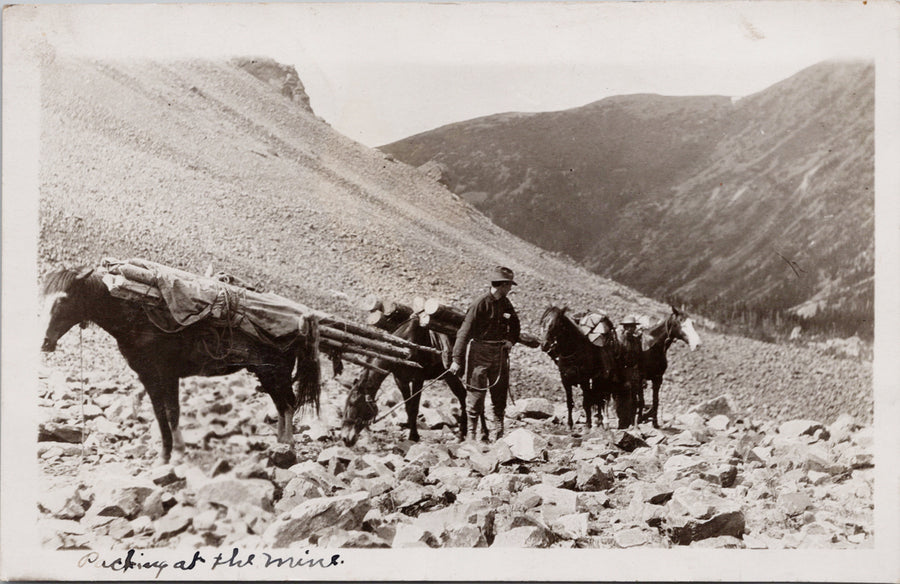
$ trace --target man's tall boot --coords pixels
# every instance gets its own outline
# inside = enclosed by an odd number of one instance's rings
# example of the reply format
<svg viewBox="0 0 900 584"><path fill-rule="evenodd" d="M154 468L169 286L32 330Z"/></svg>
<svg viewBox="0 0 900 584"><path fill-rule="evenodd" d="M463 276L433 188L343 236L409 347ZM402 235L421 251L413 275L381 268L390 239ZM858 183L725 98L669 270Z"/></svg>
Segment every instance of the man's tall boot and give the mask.
<svg viewBox="0 0 900 584"><path fill-rule="evenodd" d="M467 434L467 440L472 441L477 441L477 433L479 425L479 421L480 417L478 414L467 414L468 423Z"/></svg>
<svg viewBox="0 0 900 584"><path fill-rule="evenodd" d="M500 439L504 434L504 421L505 413L494 412L493 420L495 431L495 440Z"/></svg>

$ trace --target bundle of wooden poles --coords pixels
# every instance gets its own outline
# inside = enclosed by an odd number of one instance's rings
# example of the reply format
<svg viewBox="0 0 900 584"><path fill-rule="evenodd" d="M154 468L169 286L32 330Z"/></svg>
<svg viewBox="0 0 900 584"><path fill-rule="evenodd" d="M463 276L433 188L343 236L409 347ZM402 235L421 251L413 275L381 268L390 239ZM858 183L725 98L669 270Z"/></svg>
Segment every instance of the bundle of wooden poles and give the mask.
<svg viewBox="0 0 900 584"><path fill-rule="evenodd" d="M365 357L372 357L395 364L418 368L419 364L411 360L414 351L425 351L440 355L440 351L430 347L421 346L393 335L380 328L355 323L305 306L283 297L272 294L263 294L244 287L240 292L246 296L266 296L270 302L274 299L287 315L299 317L311 314L318 319L319 328L320 349L330 356L349 362L374 369L380 369L367 361ZM109 286L114 295L133 300L161 304L163 299L156 285L156 273L152 268L158 265L144 260L133 260L141 263L136 266L124 262L115 265L116 274L108 274ZM161 265L184 279L204 280L209 278ZM223 278L216 278L216 286L231 288L236 287Z"/></svg>
<svg viewBox="0 0 900 584"><path fill-rule="evenodd" d="M366 320L368 325L388 331L393 331L404 322L411 318L418 318L420 325L428 329L454 337L457 333L465 318L465 313L461 310L448 304L437 298L431 298L415 297L411 305L404 304L391 301L383 301L375 296L368 296L362 300L360 308L370 313ZM533 348L540 347L540 342L536 337L521 331L519 340L523 345Z"/></svg>

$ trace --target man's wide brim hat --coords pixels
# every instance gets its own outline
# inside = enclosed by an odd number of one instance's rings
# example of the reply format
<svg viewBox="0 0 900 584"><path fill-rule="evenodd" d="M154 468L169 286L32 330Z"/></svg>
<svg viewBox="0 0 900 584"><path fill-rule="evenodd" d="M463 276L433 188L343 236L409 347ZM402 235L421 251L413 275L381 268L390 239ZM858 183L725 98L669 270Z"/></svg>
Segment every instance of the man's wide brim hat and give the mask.
<svg viewBox="0 0 900 584"><path fill-rule="evenodd" d="M506 267L498 266L493 271L491 275L491 283L504 282L509 282L514 285L518 285L514 280L514 274L512 270Z"/></svg>

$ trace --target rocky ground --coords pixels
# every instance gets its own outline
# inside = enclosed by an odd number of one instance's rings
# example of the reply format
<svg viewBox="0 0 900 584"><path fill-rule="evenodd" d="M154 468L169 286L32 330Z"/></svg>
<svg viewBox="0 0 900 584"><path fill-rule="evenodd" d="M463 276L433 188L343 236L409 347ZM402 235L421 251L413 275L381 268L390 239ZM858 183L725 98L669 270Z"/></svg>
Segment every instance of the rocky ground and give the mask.
<svg viewBox="0 0 900 584"><path fill-rule="evenodd" d="M457 404L443 384L427 387L420 416L421 442L407 442L402 408L375 424L351 450L339 442L340 411L353 370L326 382L320 416L298 416L295 426L296 449L275 444L273 406L248 373L217 379L192 378L182 381L182 426L189 451L179 464L152 467L160 441L148 399L141 400L137 382L112 350L98 352L82 384L76 339L66 339L68 345L46 358L41 377L41 408L45 415L39 430L38 454L45 483L38 500L43 544L55 549L113 549L191 546L289 547L518 547L615 548L680 546L760 549L873 547L873 431L846 414L827 425L814 420L762 421L744 412L727 396L711 399L679 414L665 413L659 431L647 425L625 431L597 428L587 433L581 419L572 433L566 427L563 400L521 396L508 410L507 435L495 443L457 442L454 436ZM399 402L399 392L389 380L378 396L381 414ZM87 329L84 342L103 345L102 331Z"/></svg>

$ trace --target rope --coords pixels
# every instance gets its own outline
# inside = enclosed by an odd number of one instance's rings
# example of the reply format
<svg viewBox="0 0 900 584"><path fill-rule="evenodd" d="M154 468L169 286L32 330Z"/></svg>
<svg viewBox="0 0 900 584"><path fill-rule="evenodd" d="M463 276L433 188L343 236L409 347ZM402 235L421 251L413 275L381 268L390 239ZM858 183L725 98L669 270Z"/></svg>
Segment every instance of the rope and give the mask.
<svg viewBox="0 0 900 584"><path fill-rule="evenodd" d="M79 327L79 342L80 364L80 403L81 425L81 438L80 442L81 450L81 459L79 466L84 462L85 454L85 425L84 402L84 374L83 341L83 328Z"/></svg>
<svg viewBox="0 0 900 584"><path fill-rule="evenodd" d="M445 369L444 372L426 384L424 384L422 388L416 392L412 393L409 397L398 403L384 414L376 419L371 424L377 423L395 411L401 406L405 405L411 399L438 381L450 371Z"/></svg>
<svg viewBox="0 0 900 584"><path fill-rule="evenodd" d="M477 387L473 386L468 383L468 376L464 383L467 390L484 391L490 390L500 382L503 376L503 363L502 363L496 379L486 387ZM467 345L466 356L466 371L468 371L470 358L470 352L472 341L471 339ZM503 348L506 367L509 368L509 351L504 349Z"/></svg>

